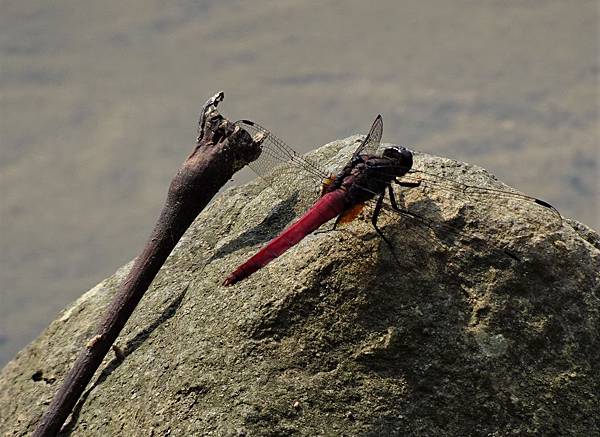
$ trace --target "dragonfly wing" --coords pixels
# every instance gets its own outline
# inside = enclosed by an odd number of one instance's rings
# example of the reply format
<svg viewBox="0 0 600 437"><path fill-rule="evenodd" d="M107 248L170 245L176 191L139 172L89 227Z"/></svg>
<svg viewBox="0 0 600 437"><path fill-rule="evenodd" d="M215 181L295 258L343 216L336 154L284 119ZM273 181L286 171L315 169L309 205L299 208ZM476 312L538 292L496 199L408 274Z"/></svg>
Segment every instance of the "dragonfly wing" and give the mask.
<svg viewBox="0 0 600 437"><path fill-rule="evenodd" d="M466 249L497 262L519 261L519 245L524 244L541 231L551 232L561 226L562 220L560 214L551 205L527 195L511 191L456 182L447 178L435 177L424 178L422 172L414 171L401 180L410 184L421 182L417 187L402 187L394 189L396 204L391 203L388 192L381 212L378 227L383 228L387 222L398 224L399 217L409 235L403 235L405 239L416 238L436 248L436 252L445 252L449 249L461 252ZM393 226L384 232L388 233L397 228ZM397 248L396 253L402 253L402 248ZM369 201L371 211L374 201ZM394 240L388 235L388 240ZM377 198L377 193L372 194Z"/></svg>
<svg viewBox="0 0 600 437"><path fill-rule="evenodd" d="M375 154L380 144L382 136L383 130L383 123L382 116L378 115L372 125L370 131L355 151L352 156L353 160L361 154Z"/></svg>
<svg viewBox="0 0 600 437"><path fill-rule="evenodd" d="M400 179L400 183L420 184L415 190L432 199L453 199L455 203L466 211L472 209L475 214L481 217L489 216L493 221L507 228L511 228L521 234L530 234L541 229L551 232L560 229L562 225L562 218L559 212L547 202L516 191L493 179L485 171L472 176L473 181L459 182L450 178L425 169L416 168ZM477 184L478 177L487 185Z"/></svg>
<svg viewBox="0 0 600 437"><path fill-rule="evenodd" d="M241 120L234 123L253 135L260 134L266 136L261 147L262 151L260 157L248 166L269 185L281 200L294 203L293 209L298 213L305 211L319 198L323 179L329 175L315 162L309 158L303 156L294 150L268 130L256 123L248 120Z"/></svg>

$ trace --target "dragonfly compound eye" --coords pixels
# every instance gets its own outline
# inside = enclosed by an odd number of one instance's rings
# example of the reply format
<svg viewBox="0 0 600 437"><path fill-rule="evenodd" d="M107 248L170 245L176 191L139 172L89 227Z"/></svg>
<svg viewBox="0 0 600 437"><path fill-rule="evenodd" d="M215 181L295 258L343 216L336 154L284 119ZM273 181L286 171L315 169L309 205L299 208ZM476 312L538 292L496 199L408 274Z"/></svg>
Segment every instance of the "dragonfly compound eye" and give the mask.
<svg viewBox="0 0 600 437"><path fill-rule="evenodd" d="M395 147L390 147L386 148L383 152L383 156L390 159L397 161L400 166L409 169L412 167L413 159L412 152L404 147L400 146Z"/></svg>

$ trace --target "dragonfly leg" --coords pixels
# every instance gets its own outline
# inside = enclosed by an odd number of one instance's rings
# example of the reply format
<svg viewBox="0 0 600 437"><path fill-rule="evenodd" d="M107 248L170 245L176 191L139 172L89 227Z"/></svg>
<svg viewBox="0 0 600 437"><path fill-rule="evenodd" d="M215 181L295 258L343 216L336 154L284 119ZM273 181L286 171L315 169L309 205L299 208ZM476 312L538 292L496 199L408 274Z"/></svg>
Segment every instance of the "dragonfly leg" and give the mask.
<svg viewBox="0 0 600 437"><path fill-rule="evenodd" d="M329 232L336 231L337 225L339 224L342 217L342 214L340 214L336 219L336 220L332 226L332 227L328 229L324 229L315 231L315 234L320 234Z"/></svg>
<svg viewBox="0 0 600 437"><path fill-rule="evenodd" d="M342 220L343 214L340 214L336 219L331 229L332 231L336 229L341 220Z"/></svg>
<svg viewBox="0 0 600 437"><path fill-rule="evenodd" d="M379 217L382 208L385 195L385 191L378 197L372 217L371 221L374 228L378 234L388 246L396 262L401 265L400 261L395 252L394 248L392 244L377 225L377 221Z"/></svg>
<svg viewBox="0 0 600 437"><path fill-rule="evenodd" d="M388 192L390 200L391 205L393 210L400 212L401 210L398 206L396 199L395 193L390 183L388 186Z"/></svg>

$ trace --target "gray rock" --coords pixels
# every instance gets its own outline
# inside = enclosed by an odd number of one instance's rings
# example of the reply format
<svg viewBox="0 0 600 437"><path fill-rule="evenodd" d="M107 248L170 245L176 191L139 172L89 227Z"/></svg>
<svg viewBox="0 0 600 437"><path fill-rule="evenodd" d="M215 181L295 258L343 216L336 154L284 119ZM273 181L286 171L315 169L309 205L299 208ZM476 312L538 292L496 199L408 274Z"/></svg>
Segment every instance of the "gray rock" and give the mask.
<svg viewBox="0 0 600 437"><path fill-rule="evenodd" d="M224 277L287 224L296 199L280 200L259 180L226 192L202 213L172 254L117 341L126 359L108 356L67 426L73 435L213 435L217 436L266 435L415 435L424 436L457 435L495 436L516 435L600 435L600 346L600 239L594 231L570 219L556 225L547 209L536 205L529 207L499 193L486 199L475 190L445 190L449 182L406 190L404 205L429 220L429 228L403 217L388 214L380 221L400 257L400 266L366 220L356 220L340 231L314 234L246 280L228 289L220 285ZM85 294L59 316L40 337L19 353L0 373L0 432L4 435L25 435L31 432L81 347L90 336L128 268L129 264ZM419 153L415 166L463 183L483 185L489 188L508 188L479 167ZM357 136L325 146L312 154L324 166L348 158ZM506 248L517 255L518 261L503 255ZM305 185L304 193L316 187Z"/></svg>

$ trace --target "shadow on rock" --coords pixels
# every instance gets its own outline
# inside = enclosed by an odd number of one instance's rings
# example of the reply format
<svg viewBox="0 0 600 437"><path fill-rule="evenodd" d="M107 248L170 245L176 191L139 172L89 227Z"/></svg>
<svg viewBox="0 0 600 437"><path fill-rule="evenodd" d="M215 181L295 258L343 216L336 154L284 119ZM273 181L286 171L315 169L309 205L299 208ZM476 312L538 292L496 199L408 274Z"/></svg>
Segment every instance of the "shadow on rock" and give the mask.
<svg viewBox="0 0 600 437"><path fill-rule="evenodd" d="M209 264L214 261L230 254L244 247L252 246L261 243L265 243L269 241L279 234L290 222L296 216L295 209L300 200L297 192L284 201L276 205L271 211L268 216L257 225L245 231L234 239L219 247L206 263Z"/></svg>
<svg viewBox="0 0 600 437"><path fill-rule="evenodd" d="M116 356L102 371L100 375L90 388L83 394L73 410L69 421L63 427L59 435L64 436L70 436L76 425L81 411L88 397L93 390L107 380L110 375L123 363L126 358L142 345L159 326L174 316L181 305L188 289L187 285L155 321L129 341L123 351L115 351Z"/></svg>

